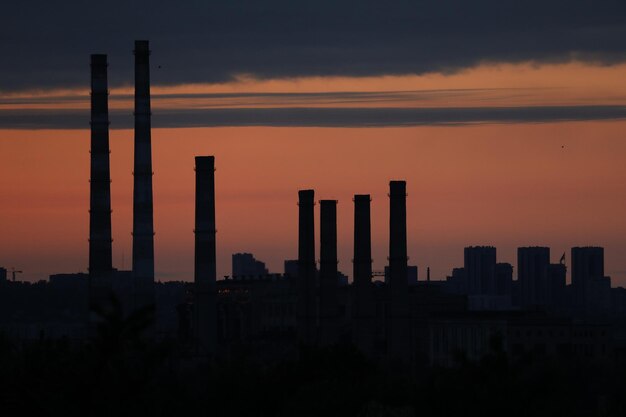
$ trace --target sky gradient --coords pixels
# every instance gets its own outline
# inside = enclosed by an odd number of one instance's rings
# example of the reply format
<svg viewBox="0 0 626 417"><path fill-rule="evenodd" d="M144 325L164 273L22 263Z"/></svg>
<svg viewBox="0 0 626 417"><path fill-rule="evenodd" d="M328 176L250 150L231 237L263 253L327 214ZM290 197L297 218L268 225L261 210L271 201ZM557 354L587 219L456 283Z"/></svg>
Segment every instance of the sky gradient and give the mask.
<svg viewBox="0 0 626 417"><path fill-rule="evenodd" d="M515 263L515 247L529 245L551 245L553 262L575 245L605 245L608 271L618 283L626 283L626 268L622 255L626 249L625 195L626 169L622 161L626 146L623 136L626 122L570 122L539 124L496 124L454 127L429 127L350 129L314 128L239 128L157 129L153 130L156 272L157 279L191 279L193 272L193 155L216 155L216 182L219 276L230 274L230 253L252 251L274 271L282 271L282 260L297 257L297 189L316 188L316 199L338 199L340 270L351 274L353 194L371 193L374 269L383 269L387 254L388 182L391 178L408 180L408 226L410 263L431 267L434 278L442 278L454 266L462 265L462 247L469 245L497 245L499 261ZM3 263L25 269L27 279L44 278L49 273L85 270L87 265L89 144L87 131L75 130L1 131L3 156L9 147L13 156L0 167ZM111 135L114 265L119 268L130 267L132 200L132 130L114 130Z"/></svg>

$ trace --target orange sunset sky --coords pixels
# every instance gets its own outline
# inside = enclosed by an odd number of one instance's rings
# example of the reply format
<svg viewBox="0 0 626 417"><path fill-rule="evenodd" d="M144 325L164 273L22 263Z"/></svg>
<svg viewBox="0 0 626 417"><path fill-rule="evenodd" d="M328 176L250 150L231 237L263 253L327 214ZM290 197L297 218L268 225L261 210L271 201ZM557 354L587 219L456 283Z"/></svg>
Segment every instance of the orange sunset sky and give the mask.
<svg viewBox="0 0 626 417"><path fill-rule="evenodd" d="M434 279L442 279L462 262L464 245L496 245L499 261L515 264L517 246L550 246L553 263L576 245L604 245L607 271L615 285L626 285L626 121L622 119L590 120L519 121L480 120L469 123L380 127L240 126L153 128L156 280L192 280L193 273L194 155L216 155L216 211L218 235L218 276L230 275L230 254L250 251L274 272L281 272L283 260L297 257L297 190L314 187L317 199L338 199L339 269L351 276L353 195L371 193L374 270L382 270L386 262L388 240L388 181L395 178L407 180L409 263L419 265L422 280L429 265ZM625 65L602 66L572 62L561 64L485 64L450 74L428 74L419 76L321 77L260 80L243 75L234 81L218 84L196 84L153 88L153 124L157 126L161 112L186 109L312 107L438 108L564 106L623 106L626 101ZM88 88L14 92L0 97L0 113L49 109L77 109L83 128L0 126L0 266L20 268L26 280L44 279L51 273L87 271L89 182ZM133 131L116 125L113 117L110 131L114 254L114 266L129 269L131 262ZM132 88L112 88L110 108L132 114ZM375 94L348 100L337 92L385 93L382 98ZM284 93L278 96L246 93Z"/></svg>

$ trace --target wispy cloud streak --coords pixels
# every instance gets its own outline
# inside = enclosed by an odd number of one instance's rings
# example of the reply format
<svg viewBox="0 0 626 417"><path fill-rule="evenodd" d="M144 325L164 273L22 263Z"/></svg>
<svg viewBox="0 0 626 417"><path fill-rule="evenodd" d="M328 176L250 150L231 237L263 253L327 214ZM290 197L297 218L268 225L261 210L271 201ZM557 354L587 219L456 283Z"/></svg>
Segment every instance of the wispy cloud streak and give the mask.
<svg viewBox="0 0 626 417"><path fill-rule="evenodd" d="M609 120L626 119L626 106L535 106L531 107L475 107L453 108L312 108L239 108L201 109L162 109L154 111L153 124L154 128L170 128L246 126L303 127L391 127L433 125L463 125L481 123L542 123L566 121ZM0 110L0 129L88 129L89 116L87 109L64 109L60 110L29 109L25 110ZM112 110L110 116L112 129L130 129L133 125L132 113L126 110Z"/></svg>

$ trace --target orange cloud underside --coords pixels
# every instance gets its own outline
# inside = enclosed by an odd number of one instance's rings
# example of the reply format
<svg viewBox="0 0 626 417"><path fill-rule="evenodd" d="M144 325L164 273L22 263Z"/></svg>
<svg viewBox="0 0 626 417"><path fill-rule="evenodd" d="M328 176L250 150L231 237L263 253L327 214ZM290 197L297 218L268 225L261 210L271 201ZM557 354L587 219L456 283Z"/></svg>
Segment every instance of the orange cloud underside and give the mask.
<svg viewBox="0 0 626 417"><path fill-rule="evenodd" d="M236 81L220 84L202 84L153 87L153 94L270 93L340 92L422 91L430 94L393 100L359 101L345 101L320 98L301 100L278 98L204 98L193 99L168 98L154 99L154 108L183 108L190 105L201 107L276 107L281 106L324 107L460 107L497 106L564 105L624 104L626 100L626 85L623 81L623 75L626 71L626 64L611 66L592 66L576 62L564 64L543 65L523 64L485 64L453 74L435 74L354 78L342 77L315 77L273 80L258 80L242 74ZM88 88L74 90L20 93L3 97L6 99L24 99L26 102L0 102L0 109L58 108L88 108ZM111 89L112 99L110 105L111 109L131 109L133 99L115 96L132 94L132 87ZM47 103L30 103L27 98L60 97ZM154 84L159 83L159 70L153 70L152 76ZM78 101L64 101L61 96L83 97ZM470 89L485 89L481 91L464 91Z"/></svg>

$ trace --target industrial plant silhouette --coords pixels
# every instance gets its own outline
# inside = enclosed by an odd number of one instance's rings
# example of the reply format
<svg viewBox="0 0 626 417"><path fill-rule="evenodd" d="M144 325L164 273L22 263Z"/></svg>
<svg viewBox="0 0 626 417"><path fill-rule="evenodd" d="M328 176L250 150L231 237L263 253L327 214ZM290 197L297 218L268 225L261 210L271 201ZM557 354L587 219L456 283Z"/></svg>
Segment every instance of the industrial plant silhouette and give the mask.
<svg viewBox="0 0 626 417"><path fill-rule="evenodd" d="M116 385L134 392L138 383L161 381L155 392L141 391L125 411L143 414L164 402L162 395L176 398L163 409L170 412L205 407L234 415L413 415L422 408L432 415L451 415L474 405L485 415L526 415L524 380L538 387L550 387L551 376L577 375L560 383L565 388L551 396L541 391L533 404L535 416L558 410L574 415L586 415L625 409L622 397L605 392L585 391L585 379L610 367L616 373L626 362L626 289L613 287L605 275L603 247L571 248L571 285L566 284L565 254L558 263L551 263L548 247L523 247L518 249L517 280L513 280L513 265L497 261L495 246L465 247L463 268L455 268L445 281L419 280L417 266L408 265L406 191L405 180L389 181L389 260L384 272L372 271L372 259L370 195L354 195L354 246L351 284L338 269L337 236L337 200L322 200L316 205L314 189L298 190L298 260L286 260L284 274L271 274L252 254L234 254L232 276L216 280L215 156L195 157L195 255L194 282L155 283L151 137L149 41L135 41L135 109L132 271L114 269L112 251L107 55L91 55L91 153L88 274L56 274L48 282L28 283L7 279L7 269L0 269L0 332L4 335L0 352L24 366L30 354L54 358L46 366L58 366L66 356L81 363L79 372L101 379L92 383L110 394ZM344 405L333 401L319 385L306 400L267 400L294 394L294 388L315 380L345 400ZM103 415L120 409L94 396L94 389L75 402ZM193 386L204 372L203 391L195 396L176 389L173 385ZM218 381L227 381L251 403L250 407L236 404L238 396ZM319 206L319 269L316 257L314 214ZM492 389L490 398L481 398L473 383ZM563 368L543 368L554 358L567 363ZM18 371L0 358L0 363L10 376ZM80 360L92 354L95 368ZM465 405L441 404L448 400L459 401ZM248 378L259 384L252 388L244 381ZM305 403L312 398L322 399L320 404ZM624 389L624 382L614 384L612 389ZM610 375L602 386L615 382ZM168 345L166 355L158 348ZM269 392L270 386L283 392ZM89 390L89 383L79 389Z"/></svg>

